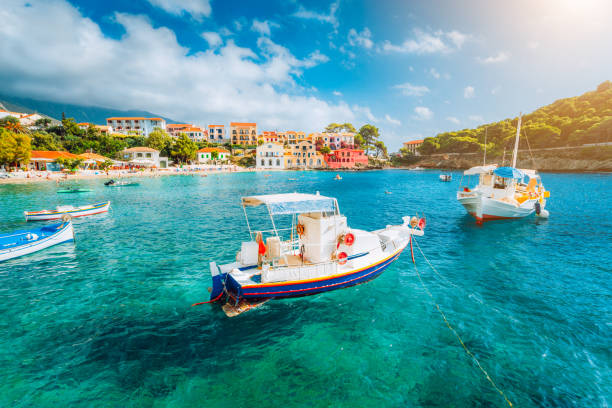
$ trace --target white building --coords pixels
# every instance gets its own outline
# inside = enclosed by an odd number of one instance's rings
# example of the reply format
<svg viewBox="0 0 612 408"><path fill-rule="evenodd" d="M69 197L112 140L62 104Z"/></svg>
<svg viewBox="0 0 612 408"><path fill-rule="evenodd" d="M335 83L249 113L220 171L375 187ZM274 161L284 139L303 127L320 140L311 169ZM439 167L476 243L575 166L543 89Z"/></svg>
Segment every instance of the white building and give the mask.
<svg viewBox="0 0 612 408"><path fill-rule="evenodd" d="M160 151L147 147L132 147L119 152L119 157L121 161L125 161L132 165L139 166L148 167L167 168L169 163L168 158L159 156Z"/></svg>
<svg viewBox="0 0 612 408"><path fill-rule="evenodd" d="M268 142L270 143L265 143L257 147L256 152L256 169L285 169L284 160L284 148L282 143L272 142Z"/></svg>
<svg viewBox="0 0 612 408"><path fill-rule="evenodd" d="M107 125L113 128L116 133L127 135L135 135L147 137L156 127L166 131L166 123L164 119L160 118L129 117L114 117L112 118L107 118Z"/></svg>
<svg viewBox="0 0 612 408"><path fill-rule="evenodd" d="M221 163L229 161L230 152L224 149L211 147L201 149L197 151L197 159L199 163L213 163L217 162Z"/></svg>
<svg viewBox="0 0 612 408"><path fill-rule="evenodd" d="M44 117L37 113L28 114L28 113L13 112L0 109L0 119L5 117L10 116L17 118L22 126L27 127L33 126L36 121Z"/></svg>

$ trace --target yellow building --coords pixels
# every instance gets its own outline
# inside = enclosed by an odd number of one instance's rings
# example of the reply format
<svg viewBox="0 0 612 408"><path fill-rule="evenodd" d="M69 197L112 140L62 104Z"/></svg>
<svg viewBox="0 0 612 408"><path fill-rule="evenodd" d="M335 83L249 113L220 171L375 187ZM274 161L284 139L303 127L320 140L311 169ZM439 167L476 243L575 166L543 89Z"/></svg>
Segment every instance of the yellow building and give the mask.
<svg viewBox="0 0 612 408"><path fill-rule="evenodd" d="M258 140L257 135L257 128L256 123L252 123L230 122L230 136L232 144L243 145L256 145Z"/></svg>
<svg viewBox="0 0 612 408"><path fill-rule="evenodd" d="M285 163L285 168L319 168L327 166L323 156L320 152L316 151L315 145L309 140L302 140L301 142L287 146L284 153Z"/></svg>
<svg viewBox="0 0 612 408"><path fill-rule="evenodd" d="M285 131L287 132L280 132L278 133L279 137L283 138L283 141L287 143L289 145L294 145L299 143L302 141L306 140L307 136L304 132L289 131Z"/></svg>

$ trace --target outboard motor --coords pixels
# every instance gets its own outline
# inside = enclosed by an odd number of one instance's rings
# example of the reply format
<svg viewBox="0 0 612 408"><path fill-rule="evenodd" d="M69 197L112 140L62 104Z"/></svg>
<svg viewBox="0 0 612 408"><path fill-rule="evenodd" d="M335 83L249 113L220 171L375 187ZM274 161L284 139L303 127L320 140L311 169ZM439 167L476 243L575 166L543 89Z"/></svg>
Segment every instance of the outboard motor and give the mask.
<svg viewBox="0 0 612 408"><path fill-rule="evenodd" d="M535 206L534 204L535 211L537 215L540 215L541 211L541 205L539 201L536 201Z"/></svg>

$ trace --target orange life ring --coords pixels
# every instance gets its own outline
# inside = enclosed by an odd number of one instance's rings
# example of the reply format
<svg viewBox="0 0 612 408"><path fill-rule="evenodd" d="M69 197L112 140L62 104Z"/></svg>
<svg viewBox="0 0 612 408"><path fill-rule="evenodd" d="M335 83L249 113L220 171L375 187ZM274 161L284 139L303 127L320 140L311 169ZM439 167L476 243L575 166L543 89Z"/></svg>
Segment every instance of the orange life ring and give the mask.
<svg viewBox="0 0 612 408"><path fill-rule="evenodd" d="M299 222L296 226L296 231L299 236L303 235L305 231L305 228L303 224L299 224Z"/></svg>
<svg viewBox="0 0 612 408"><path fill-rule="evenodd" d="M355 241L355 236L351 233L347 233L344 238L344 244L348 246L352 246Z"/></svg>
<svg viewBox="0 0 612 408"><path fill-rule="evenodd" d="M338 264L342 265L346 264L348 255L344 252L340 252L337 257L338 260Z"/></svg>

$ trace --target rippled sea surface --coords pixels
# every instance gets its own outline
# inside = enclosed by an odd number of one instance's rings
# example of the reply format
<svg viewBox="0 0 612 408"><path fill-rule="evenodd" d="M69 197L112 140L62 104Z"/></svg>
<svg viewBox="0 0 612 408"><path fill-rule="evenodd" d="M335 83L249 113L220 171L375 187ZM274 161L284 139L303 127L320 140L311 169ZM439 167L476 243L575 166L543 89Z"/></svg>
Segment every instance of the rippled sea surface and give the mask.
<svg viewBox="0 0 612 408"><path fill-rule="evenodd" d="M516 406L585 407L610 406L612 396L612 174L543 174L544 184L552 191L548 206L550 218L490 222L479 228L454 199L461 175L456 172L452 183L440 183L436 171L382 171L342 174L343 181L333 181L334 172L243 173L142 179L139 187L105 188L100 180L72 183L95 191L84 194L56 194L55 184L0 185L0 232L24 228L23 211L112 200L111 213L74 220L76 241L0 264L0 407L247 407L267 406L298 407L477 407L504 406L505 401L480 372L442 320L435 304L421 285L407 251L377 279L363 285L311 297L268 302L263 307L230 319L215 306L189 306L208 299L209 261L231 261L247 234L239 199L244 195L298 191L335 196L353 228L373 229L400 222L403 215L426 214L428 222L425 235L417 242L439 274L433 272L415 246L417 268L440 308L488 373Z"/></svg>

